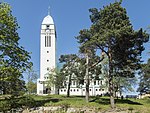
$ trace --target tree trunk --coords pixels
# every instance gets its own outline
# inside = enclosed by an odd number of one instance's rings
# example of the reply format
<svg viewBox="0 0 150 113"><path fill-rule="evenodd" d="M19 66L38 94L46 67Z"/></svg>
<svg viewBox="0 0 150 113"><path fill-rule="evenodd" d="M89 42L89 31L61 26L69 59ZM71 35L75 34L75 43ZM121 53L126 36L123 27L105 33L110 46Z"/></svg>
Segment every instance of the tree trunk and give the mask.
<svg viewBox="0 0 150 113"><path fill-rule="evenodd" d="M88 68L89 58L87 53L86 58L86 76L85 74L86 82L86 98L85 96L86 100L87 104L89 101L89 66Z"/></svg>
<svg viewBox="0 0 150 113"><path fill-rule="evenodd" d="M4 79L4 75L2 73L2 81L0 85L2 84L2 89L1 87L2 94L6 94L6 88Z"/></svg>
<svg viewBox="0 0 150 113"><path fill-rule="evenodd" d="M122 93L120 89L119 93L120 91L120 98L122 95Z"/></svg>
<svg viewBox="0 0 150 113"><path fill-rule="evenodd" d="M114 96L114 92L113 88L114 90L113 85L113 80L111 76L109 79L109 87L110 99L111 108L115 109L113 108L115 108Z"/></svg>
<svg viewBox="0 0 150 113"><path fill-rule="evenodd" d="M2 92L4 95L7 94L7 90L5 81L3 82L2 83Z"/></svg>
<svg viewBox="0 0 150 113"><path fill-rule="evenodd" d="M109 86L110 100L111 108L114 109L115 108L115 104L114 95L115 97L114 90L113 77L113 73L112 60L112 56L110 50L109 53Z"/></svg>
<svg viewBox="0 0 150 113"><path fill-rule="evenodd" d="M2 91L4 96L6 93L6 89L4 85L3 89L4 90Z"/></svg>
<svg viewBox="0 0 150 113"><path fill-rule="evenodd" d="M69 75L69 80L67 92L67 97L71 96L70 95L70 91L71 81L71 75Z"/></svg>
<svg viewBox="0 0 150 113"><path fill-rule="evenodd" d="M60 88L57 89L57 94L59 95L60 94L59 91Z"/></svg>

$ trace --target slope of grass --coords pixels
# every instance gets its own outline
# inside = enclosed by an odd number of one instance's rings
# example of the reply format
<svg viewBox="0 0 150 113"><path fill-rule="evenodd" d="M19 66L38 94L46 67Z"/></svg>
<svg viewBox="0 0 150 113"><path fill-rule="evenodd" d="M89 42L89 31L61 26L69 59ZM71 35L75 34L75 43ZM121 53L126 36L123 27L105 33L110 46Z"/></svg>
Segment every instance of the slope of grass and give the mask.
<svg viewBox="0 0 150 113"><path fill-rule="evenodd" d="M46 98L44 99L49 98L49 101L44 104L43 106L61 106L65 105L70 107L81 108L85 107L90 108L94 108L102 110L100 111L104 111L110 109L111 109L110 106L109 97L92 97L90 98L90 102L88 103L86 103L85 98L80 96L73 96L69 97L57 95L50 95L43 98ZM126 99L120 100L122 99L115 100L116 104L116 107L122 109L127 110L129 111L133 109L133 111L141 113L150 113L150 98L146 98L148 99ZM39 99L38 97L34 96L33 95L34 100Z"/></svg>
<svg viewBox="0 0 150 113"><path fill-rule="evenodd" d="M140 113L150 113L150 98L146 98L148 99L128 99L133 102L135 103L119 103L115 104L118 106L116 107L126 108L130 109L131 108L134 110L139 112Z"/></svg>
<svg viewBox="0 0 150 113"><path fill-rule="evenodd" d="M89 108L100 109L101 111L105 111L106 110L111 109L110 106L109 97L92 97L90 98L90 102L88 103L86 103L85 98L80 96L73 96L69 97L57 95L50 95L43 98L46 98L44 99L49 98L49 102L47 102L42 106L61 106L65 105L70 107L81 108L85 107ZM148 98L146 99L126 99L120 100L122 99L115 100L116 104L116 107L120 109L128 110L129 111L133 109L133 111L141 113L149 113L150 111L150 99ZM39 98L35 96L35 97L33 96L34 99Z"/></svg>
<svg viewBox="0 0 150 113"><path fill-rule="evenodd" d="M85 98L80 96L74 96L68 97L61 95L49 95L45 96L29 95L31 96L27 95L25 96L14 98L9 98L11 97L6 98L6 96L4 96L5 98L4 99L1 95L0 102L0 111L5 111L9 110L13 108L23 108L27 107L32 108L30 107L48 106L62 106L68 108L68 107L81 108L96 109L100 111L104 111L112 109L110 108L109 97L91 97L89 103L86 103ZM128 99L120 100L122 99L115 100L116 104L116 107L121 110L126 110L130 111L133 110L134 112L141 113L150 113L150 98L146 98L148 99Z"/></svg>

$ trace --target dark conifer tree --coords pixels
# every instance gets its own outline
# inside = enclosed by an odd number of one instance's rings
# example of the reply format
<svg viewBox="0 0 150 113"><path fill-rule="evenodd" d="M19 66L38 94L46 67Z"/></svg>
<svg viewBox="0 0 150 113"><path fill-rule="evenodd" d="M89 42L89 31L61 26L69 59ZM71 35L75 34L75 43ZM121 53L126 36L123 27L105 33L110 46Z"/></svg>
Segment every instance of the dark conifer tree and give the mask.
<svg viewBox="0 0 150 113"><path fill-rule="evenodd" d="M119 76L130 77L134 77L134 74L136 70L140 69L141 58L141 54L144 49L144 48L143 44L149 40L149 37L147 33L141 29L139 31L135 31L127 15L126 9L121 6L121 2L116 2L109 5L102 7L104 8L99 10L95 8L89 10L91 13L90 17L92 24L89 30L86 30L88 32L84 32L85 30L80 30L78 38L77 36L78 41L81 45L81 47L98 49L100 50L107 55L109 68L108 80L109 82L109 90L111 107L113 108L115 107L114 103L114 85L113 80L115 75ZM89 36L89 32L91 37L85 37L81 36L84 34Z"/></svg>

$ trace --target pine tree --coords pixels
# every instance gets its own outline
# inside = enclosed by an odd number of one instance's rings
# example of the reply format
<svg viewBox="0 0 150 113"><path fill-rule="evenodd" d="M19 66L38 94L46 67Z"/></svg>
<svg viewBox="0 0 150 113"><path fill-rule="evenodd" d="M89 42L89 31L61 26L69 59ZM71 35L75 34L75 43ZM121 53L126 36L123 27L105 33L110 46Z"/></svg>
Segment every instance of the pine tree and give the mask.
<svg viewBox="0 0 150 113"><path fill-rule="evenodd" d="M59 59L60 63L63 63L63 67L61 69L61 74L65 75L67 79L68 82L67 87L67 97L71 96L70 95L70 88L72 80L73 77L72 77L76 72L77 74L77 70L76 66L77 68L77 63L76 63L78 59L78 56L75 54L70 54L68 55L61 55Z"/></svg>
<svg viewBox="0 0 150 113"><path fill-rule="evenodd" d="M146 64L142 64L142 68L139 73L140 74L140 78L139 87L137 91L139 91L141 93L150 93L150 60L149 58Z"/></svg>
<svg viewBox="0 0 150 113"><path fill-rule="evenodd" d="M116 2L114 3L106 6L99 10L95 8L89 10L91 13L90 17L92 24L90 28L86 34L83 35L85 35L89 36L90 33L90 37L80 37L84 34L82 29L79 34L81 36L77 38L79 43L81 44L81 49L82 47L87 48L93 48L97 50L98 48L102 52L106 54L108 59L108 70L109 68L108 77L109 90L111 107L113 108L115 107L114 103L114 82L113 82L115 75L117 75L127 77L134 77L134 74L136 70L140 69L141 58L141 54L144 49L143 44L149 40L148 34L144 31L141 29L138 31L133 30L133 27L127 15L126 9L121 6L121 2Z"/></svg>

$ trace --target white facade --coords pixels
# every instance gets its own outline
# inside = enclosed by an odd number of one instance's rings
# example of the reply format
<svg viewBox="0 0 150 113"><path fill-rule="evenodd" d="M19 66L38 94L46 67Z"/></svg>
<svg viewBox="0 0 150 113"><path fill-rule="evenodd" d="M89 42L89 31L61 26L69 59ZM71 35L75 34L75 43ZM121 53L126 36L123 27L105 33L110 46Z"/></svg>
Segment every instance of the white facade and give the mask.
<svg viewBox="0 0 150 113"><path fill-rule="evenodd" d="M105 87L102 87L105 85L104 80L90 80L89 90L89 94L90 96L103 95L107 93L108 91L109 90ZM83 85L79 85L77 81L76 80L72 80L70 90L70 95L85 96L86 91L86 87L85 82ZM59 94L66 95L67 95L67 86L68 84L66 80L66 87L59 90Z"/></svg>
<svg viewBox="0 0 150 113"><path fill-rule="evenodd" d="M43 19L43 21L41 26L40 43L40 77L37 81L37 94L47 94L47 91L50 90L51 94L55 94L55 88L53 87L49 89L46 87L46 83L45 82L48 78L49 77L48 73L52 71L54 68L55 70L56 64L56 38L55 27L54 22L51 16L49 15L47 16Z"/></svg>
<svg viewBox="0 0 150 113"><path fill-rule="evenodd" d="M42 23L41 26L40 43L40 77L37 81L37 93L38 95L51 94L56 94L57 92L57 90L54 86L50 88L48 87L46 81L47 81L49 77L48 73L50 73L56 66L56 34L54 22L51 16L49 15L44 18ZM104 88L100 87L104 84L104 80L99 80L93 81L95 80L90 80L89 92L90 96L101 95L105 94L108 90L107 88ZM80 85L79 86L76 80L72 80L71 86L70 89L70 95L81 95L79 96L85 95L86 88L85 85L86 84ZM59 89L59 94L66 95L67 93L67 91L68 81L64 81L66 82L66 87L61 89Z"/></svg>

